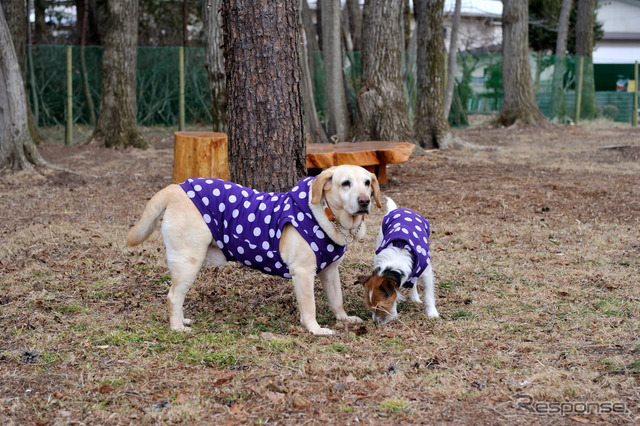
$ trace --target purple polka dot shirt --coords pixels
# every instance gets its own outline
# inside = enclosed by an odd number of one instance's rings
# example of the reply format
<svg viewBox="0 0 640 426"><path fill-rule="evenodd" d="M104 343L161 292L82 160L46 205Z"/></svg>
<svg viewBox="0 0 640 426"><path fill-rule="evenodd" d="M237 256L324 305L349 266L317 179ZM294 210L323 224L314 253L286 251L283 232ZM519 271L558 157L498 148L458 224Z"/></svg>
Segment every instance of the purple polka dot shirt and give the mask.
<svg viewBox="0 0 640 426"><path fill-rule="evenodd" d="M191 178L179 184L198 209L211 231L214 240L228 261L237 261L266 273L291 278L290 271L279 254L279 244L285 224L291 223L312 248L316 256L317 273L344 255L346 247L336 243L325 234L313 216L309 204L309 190L314 177L308 177L297 183L288 193L266 193L247 188L235 183L217 179Z"/></svg>
<svg viewBox="0 0 640 426"><path fill-rule="evenodd" d="M390 212L383 218L382 225L383 240L376 251L376 255L389 246L407 249L412 254L414 262L413 268L403 287L412 287L430 263L430 253L429 246L430 226L427 220L413 211L406 209L397 209Z"/></svg>

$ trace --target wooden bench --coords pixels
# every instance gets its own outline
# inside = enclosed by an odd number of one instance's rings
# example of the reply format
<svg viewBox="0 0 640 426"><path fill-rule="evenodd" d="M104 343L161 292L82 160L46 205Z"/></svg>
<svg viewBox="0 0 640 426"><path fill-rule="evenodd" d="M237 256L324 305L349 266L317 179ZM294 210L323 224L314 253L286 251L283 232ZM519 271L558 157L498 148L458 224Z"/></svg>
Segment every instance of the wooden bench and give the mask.
<svg viewBox="0 0 640 426"><path fill-rule="evenodd" d="M415 145L408 142L367 141L351 143L347 142L318 144L314 143L307 144L306 164L309 175L317 175L323 169L338 165L349 164L358 165L376 174L379 183L388 183L386 168L387 164L406 162L410 157Z"/></svg>

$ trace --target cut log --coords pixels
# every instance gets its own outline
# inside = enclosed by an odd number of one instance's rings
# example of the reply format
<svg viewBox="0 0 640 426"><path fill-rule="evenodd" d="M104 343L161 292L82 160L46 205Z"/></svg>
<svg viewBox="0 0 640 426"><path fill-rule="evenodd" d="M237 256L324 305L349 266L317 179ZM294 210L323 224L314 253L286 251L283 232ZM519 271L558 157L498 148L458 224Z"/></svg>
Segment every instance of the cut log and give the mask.
<svg viewBox="0 0 640 426"><path fill-rule="evenodd" d="M406 162L410 157L415 145L408 142L367 141L354 143L344 142L333 144L329 143L323 144L312 143L307 145L306 164L310 175L317 174L323 169L338 165L349 164L361 166L376 174L380 183L388 183L386 171L386 164Z"/></svg>
<svg viewBox="0 0 640 426"><path fill-rule="evenodd" d="M228 143L226 133L206 132L176 132L174 135L174 159L172 183L180 183L191 177L210 178L216 178L225 180L229 180L228 157Z"/></svg>

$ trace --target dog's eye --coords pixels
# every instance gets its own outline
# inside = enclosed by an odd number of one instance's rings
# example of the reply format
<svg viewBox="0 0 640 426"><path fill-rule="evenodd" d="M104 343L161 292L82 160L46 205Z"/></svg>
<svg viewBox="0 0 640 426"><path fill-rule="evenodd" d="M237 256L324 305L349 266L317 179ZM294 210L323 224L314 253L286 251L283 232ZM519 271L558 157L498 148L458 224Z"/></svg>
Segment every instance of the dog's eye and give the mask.
<svg viewBox="0 0 640 426"><path fill-rule="evenodd" d="M346 181L343 181L341 185L345 188L349 188L351 186L351 182L348 180L344 180Z"/></svg>
<svg viewBox="0 0 640 426"><path fill-rule="evenodd" d="M365 186L368 186L366 187L370 186L370 182L371 181L367 180L364 182Z"/></svg>

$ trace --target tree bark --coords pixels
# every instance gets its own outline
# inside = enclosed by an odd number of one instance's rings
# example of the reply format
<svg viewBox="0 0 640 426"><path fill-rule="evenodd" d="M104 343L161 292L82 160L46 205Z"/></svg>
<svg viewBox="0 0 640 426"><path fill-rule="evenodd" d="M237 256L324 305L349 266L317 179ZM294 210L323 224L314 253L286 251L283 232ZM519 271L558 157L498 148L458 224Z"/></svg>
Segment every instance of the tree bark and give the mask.
<svg viewBox="0 0 640 426"><path fill-rule="evenodd" d="M407 103L402 82L402 48L404 44L401 22L403 9L403 0L369 0L364 4L363 17L362 72L362 84L356 98L356 120L352 140L357 141L414 141L415 139L409 118Z"/></svg>
<svg viewBox="0 0 640 426"><path fill-rule="evenodd" d="M228 121L230 172L232 181L263 191L286 191L306 174L305 148L300 87L301 72L298 45L300 39L297 0L286 0L276 3L269 0L223 0L222 10L228 101Z"/></svg>
<svg viewBox="0 0 640 426"><path fill-rule="evenodd" d="M453 19L449 46L448 65L446 85L444 97L444 111L445 117L449 117L453 96L455 81L457 62L457 43L461 10L461 0L456 0L455 3Z"/></svg>
<svg viewBox="0 0 640 426"><path fill-rule="evenodd" d="M503 106L499 115L496 119L497 124L509 126L517 121L529 124L534 124L547 121L537 106L531 73L529 54L528 31L528 0L503 0L503 61L502 65L503 95Z"/></svg>
<svg viewBox="0 0 640 426"><path fill-rule="evenodd" d="M343 72L343 58L340 23L340 0L320 0L322 4L322 38L323 56L325 67L326 88L328 105L328 132L331 138L343 142L349 134L349 124Z"/></svg>
<svg viewBox="0 0 640 426"><path fill-rule="evenodd" d="M597 118L602 114L597 104L595 94L595 86L593 64L593 33L595 6L595 0L577 0L576 40L576 55L584 57L583 78L583 82L580 109L580 116L584 119L593 119Z"/></svg>
<svg viewBox="0 0 640 426"><path fill-rule="evenodd" d="M45 40L45 37L47 32L47 28L45 20L45 13L47 4L47 0L34 0L34 10L35 20L34 31L34 35L33 39L35 43L40 43Z"/></svg>
<svg viewBox="0 0 640 426"><path fill-rule="evenodd" d="M346 0L346 6L348 18L349 26L349 33L350 31L353 47L353 51L361 51L362 27L362 11L359 4L359 0Z"/></svg>
<svg viewBox="0 0 640 426"><path fill-rule="evenodd" d="M418 143L424 149L445 148L454 137L444 112L443 99L443 77L444 73L443 56L443 14L444 0L414 0L414 8L417 24L417 57L416 61L417 79L417 99L415 123L415 131Z"/></svg>
<svg viewBox="0 0 640 426"><path fill-rule="evenodd" d="M2 5L0 3L0 168L9 165L14 170L31 169L34 165L43 166L48 165L40 155L30 134L27 119L27 105L25 88L9 28L5 19Z"/></svg>
<svg viewBox="0 0 640 426"><path fill-rule="evenodd" d="M83 84L83 88L89 111L89 121L91 126L94 126L96 121L95 113L95 109L88 81L88 75L86 67L85 51L86 39L86 35L88 26L89 8L89 0L84 0L82 17L81 21L80 38L80 53L81 69Z"/></svg>
<svg viewBox="0 0 640 426"><path fill-rule="evenodd" d="M564 83L564 77L566 69L566 54L569 20L572 4L572 0L562 0L560 10L558 25L558 32L555 51L554 71L552 85L551 121L555 123L563 123L569 120L568 113L565 102Z"/></svg>
<svg viewBox="0 0 640 426"><path fill-rule="evenodd" d="M101 86L100 109L95 129L90 141L101 144L108 148L120 148L133 147L145 149L149 147L149 143L142 135L137 126L136 113L136 77L137 53L138 0L108 0L107 5L107 26L101 71Z"/></svg>
<svg viewBox="0 0 640 426"><path fill-rule="evenodd" d="M207 72L209 84L209 91L212 103L211 109L213 129L216 132L227 133L227 97L224 58L223 49L222 18L220 12L221 4L221 0L203 0L203 17L205 44L205 67Z"/></svg>

